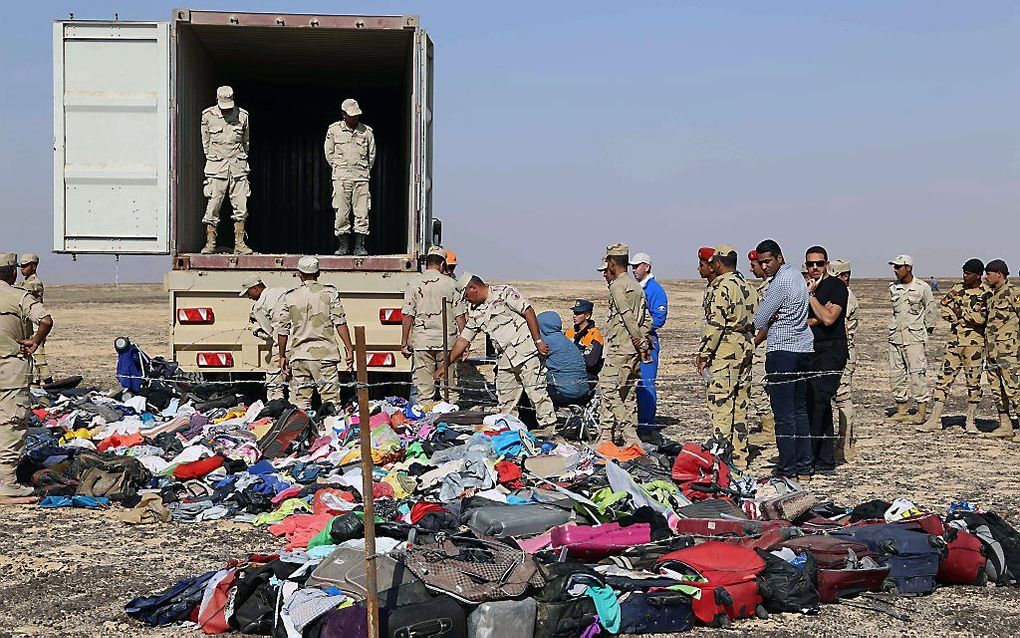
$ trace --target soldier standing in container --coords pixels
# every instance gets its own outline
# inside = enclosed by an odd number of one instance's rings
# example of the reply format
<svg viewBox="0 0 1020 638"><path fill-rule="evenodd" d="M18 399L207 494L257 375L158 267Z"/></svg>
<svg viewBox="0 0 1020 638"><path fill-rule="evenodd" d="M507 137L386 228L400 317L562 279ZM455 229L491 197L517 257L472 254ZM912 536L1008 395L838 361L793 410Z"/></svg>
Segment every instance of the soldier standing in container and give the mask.
<svg viewBox="0 0 1020 638"><path fill-rule="evenodd" d="M913 259L908 255L899 255L889 263L894 269L898 281L888 284L893 313L889 328L889 347L891 383L897 412L889 419L894 422L908 422L919 424L927 421L927 410L930 393L925 376L927 366L925 352L925 345L929 335L933 332L937 318L937 310L930 286L925 282L913 276ZM917 404L917 418L909 416L908 403L912 394Z"/></svg>
<svg viewBox="0 0 1020 638"><path fill-rule="evenodd" d="M281 287L268 288L259 276L253 276L242 283L240 296L249 298L254 301L249 317L250 327L254 336L265 341L269 349L269 369L266 373L266 391L268 400L285 399L284 388L285 383L276 346L279 337L278 328L281 319L280 314L282 306L281 302L287 290Z"/></svg>
<svg viewBox="0 0 1020 638"><path fill-rule="evenodd" d="M640 379L640 365L643 359L649 361L651 321L644 292L635 279L628 273L629 247L621 242L607 247L603 263L599 268L609 284L609 310L605 328L605 363L599 378L601 443L608 441L624 446L639 443L637 428L637 385Z"/></svg>
<svg viewBox="0 0 1020 638"><path fill-rule="evenodd" d="M982 396L981 383L985 350L985 331L988 315L988 302L992 293L981 281L984 265L980 259L972 258L962 265L963 281L954 285L940 301L940 315L951 325L941 368L933 396L933 402L928 421L918 427L919 431L942 431L941 415L952 384L962 368L965 376L967 389L967 406L965 432L978 434L975 421L977 408Z"/></svg>
<svg viewBox="0 0 1020 638"><path fill-rule="evenodd" d="M12 253L0 253L0 502L32 496L33 488L17 484L15 469L20 455L20 449L28 424L28 412L31 406L29 390L30 378L30 358L44 342L54 324L43 304L29 292L13 285L16 280L16 255Z"/></svg>
<svg viewBox="0 0 1020 638"><path fill-rule="evenodd" d="M38 255L31 253L26 253L21 256L19 263L23 278L20 287L31 293L41 304L44 300L44 285L37 272L39 261ZM33 380L34 384L42 384L51 383L53 379L47 363L44 346L40 345L32 356L34 365Z"/></svg>
<svg viewBox="0 0 1020 638"><path fill-rule="evenodd" d="M232 219L234 223L235 254L249 254L253 252L245 243L245 223L247 216L247 199L250 195L248 155L249 151L249 117L247 111L235 105L233 88L221 85L216 92L217 104L204 110L201 119L201 139L206 162L204 170L205 177L204 194L208 199L207 210L201 222L206 225L206 243L200 252L207 254L215 252L220 208L224 198L228 196L233 210Z"/></svg>
<svg viewBox="0 0 1020 638"><path fill-rule="evenodd" d="M452 347L465 325L466 306L453 278L443 275L448 252L439 247L431 247L426 258L426 270L411 280L404 294L402 333L402 352L405 357L414 356L412 379L420 402L431 401L436 393L436 380L434 376L448 353L444 352L444 329L448 336L447 345ZM458 385L455 365L451 371L450 385L455 389ZM458 403L459 392L450 388L450 402ZM447 303L447 325L443 325L443 305Z"/></svg>
<svg viewBox="0 0 1020 638"><path fill-rule="evenodd" d="M338 366L341 356L337 339L338 334L346 350L346 369L353 369L354 352L343 306L335 286L319 284L319 262L315 257L305 256L298 261L298 274L302 284L284 294L281 304L278 344L279 357L284 377L292 380L291 389L292 403L306 411L310 409L314 391L318 389L322 403L330 402L339 407L339 383Z"/></svg>
<svg viewBox="0 0 1020 638"><path fill-rule="evenodd" d="M1007 281L1009 272L1006 262L1000 259L994 259L985 266L985 280L992 293L988 301L988 316L985 333L988 371L991 384L995 392L999 423L998 427L985 435L994 438L1008 438L1012 436L1015 442L1020 442L1020 436L1013 436L1012 416L1017 415L1020 376L1018 352L1020 348L1020 291Z"/></svg>
<svg viewBox="0 0 1020 638"><path fill-rule="evenodd" d="M359 121L362 112L356 100L348 98L341 103L343 119L330 125L327 131L324 146L326 159L332 169L333 196L332 205L335 211L335 231L339 244L336 255L351 255L351 236L352 226L350 218L353 210L354 255L363 256L368 254L365 245L369 232L369 211L371 207L371 197L369 189L370 174L376 158L376 146L373 129Z"/></svg>

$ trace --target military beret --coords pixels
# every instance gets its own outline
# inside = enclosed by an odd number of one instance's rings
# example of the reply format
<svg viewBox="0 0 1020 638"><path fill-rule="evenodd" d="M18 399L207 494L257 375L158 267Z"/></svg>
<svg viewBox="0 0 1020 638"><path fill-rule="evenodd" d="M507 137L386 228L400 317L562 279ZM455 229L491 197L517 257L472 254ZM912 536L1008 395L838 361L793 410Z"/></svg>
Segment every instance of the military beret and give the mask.
<svg viewBox="0 0 1020 638"><path fill-rule="evenodd" d="M709 261L715 253L714 249L710 247L701 247L698 251L698 258L703 261Z"/></svg>
<svg viewBox="0 0 1020 638"><path fill-rule="evenodd" d="M962 266L963 272L980 274L985 271L985 266L981 260L977 258L970 258Z"/></svg>
<svg viewBox="0 0 1020 638"><path fill-rule="evenodd" d="M996 272L1005 276L1009 275L1008 267L1005 261L1000 259L994 259L987 264L984 269L985 272Z"/></svg>
<svg viewBox="0 0 1020 638"><path fill-rule="evenodd" d="M756 262L759 258L758 251L753 249L748 252L748 253L747 257L750 262Z"/></svg>

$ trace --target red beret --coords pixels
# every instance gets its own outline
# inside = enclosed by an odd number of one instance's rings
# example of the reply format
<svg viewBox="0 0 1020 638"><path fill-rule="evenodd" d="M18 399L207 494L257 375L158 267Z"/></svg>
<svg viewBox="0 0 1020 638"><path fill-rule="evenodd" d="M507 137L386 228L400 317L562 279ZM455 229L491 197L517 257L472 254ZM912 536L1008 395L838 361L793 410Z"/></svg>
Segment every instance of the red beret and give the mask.
<svg viewBox="0 0 1020 638"><path fill-rule="evenodd" d="M715 250L710 247L701 247L698 251L698 256L700 260L707 261L711 259L715 255Z"/></svg>

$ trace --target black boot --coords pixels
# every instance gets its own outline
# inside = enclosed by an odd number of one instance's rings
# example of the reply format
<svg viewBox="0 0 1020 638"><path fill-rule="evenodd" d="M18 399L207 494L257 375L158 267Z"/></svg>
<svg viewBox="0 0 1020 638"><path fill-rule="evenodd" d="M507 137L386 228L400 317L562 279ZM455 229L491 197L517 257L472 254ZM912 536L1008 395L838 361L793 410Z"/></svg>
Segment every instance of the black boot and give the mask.
<svg viewBox="0 0 1020 638"><path fill-rule="evenodd" d="M356 256L367 256L368 253L365 247L365 241L368 235L357 233L355 235L355 243L353 253Z"/></svg>
<svg viewBox="0 0 1020 638"><path fill-rule="evenodd" d="M338 249L333 253L336 255L350 255L350 234L342 234L337 236L339 243Z"/></svg>

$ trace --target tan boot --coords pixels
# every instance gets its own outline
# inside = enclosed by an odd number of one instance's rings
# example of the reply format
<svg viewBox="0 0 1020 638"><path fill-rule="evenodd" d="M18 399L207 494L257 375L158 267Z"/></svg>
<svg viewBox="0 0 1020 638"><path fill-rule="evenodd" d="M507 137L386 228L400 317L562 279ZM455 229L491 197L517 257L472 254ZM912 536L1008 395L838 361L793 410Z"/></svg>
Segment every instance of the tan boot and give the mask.
<svg viewBox="0 0 1020 638"><path fill-rule="evenodd" d="M984 437L991 438L1013 438L1013 429L1012 422L1008 413L999 413L999 423L998 427L991 431L983 434Z"/></svg>
<svg viewBox="0 0 1020 638"><path fill-rule="evenodd" d="M205 246L201 250L201 254L210 254L215 252L217 239L217 227L211 224L206 226L206 237L207 237Z"/></svg>
<svg viewBox="0 0 1020 638"><path fill-rule="evenodd" d="M896 403L896 413L886 419L892 422L910 422L913 418L909 413L908 403Z"/></svg>
<svg viewBox="0 0 1020 638"><path fill-rule="evenodd" d="M33 501L34 488L18 484L16 478L16 473L14 467L6 465L0 466L0 504L10 504L29 503Z"/></svg>
<svg viewBox="0 0 1020 638"><path fill-rule="evenodd" d="M245 223L243 222L235 222L234 227L235 243L234 254L247 255L253 253L252 249L247 246L244 239L245 231Z"/></svg>
<svg viewBox="0 0 1020 638"><path fill-rule="evenodd" d="M944 402L936 400L933 404L930 416L925 420L919 422L915 429L920 432L940 432L942 428L941 420ZM927 404L920 404L918 412L918 419L920 419L922 412L926 410Z"/></svg>
<svg viewBox="0 0 1020 638"><path fill-rule="evenodd" d="M978 404L974 403L968 403L967 406L966 418L964 431L969 434L978 434L980 433L976 426L976 413Z"/></svg>

